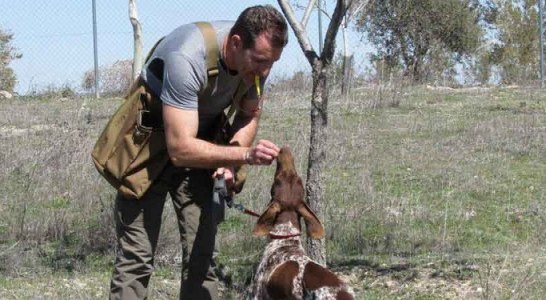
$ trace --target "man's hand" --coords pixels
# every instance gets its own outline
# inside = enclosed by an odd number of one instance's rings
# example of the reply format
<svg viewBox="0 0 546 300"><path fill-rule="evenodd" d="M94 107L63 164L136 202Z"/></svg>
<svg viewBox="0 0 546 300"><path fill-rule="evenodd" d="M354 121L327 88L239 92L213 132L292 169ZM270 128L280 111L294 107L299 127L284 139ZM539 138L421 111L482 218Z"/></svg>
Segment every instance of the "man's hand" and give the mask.
<svg viewBox="0 0 546 300"><path fill-rule="evenodd" d="M233 168L229 167L221 167L216 170L213 175L213 178L218 178L223 177L225 181L227 189L231 190L234 185L235 181L235 172Z"/></svg>
<svg viewBox="0 0 546 300"><path fill-rule="evenodd" d="M279 153L280 149L279 147L270 141L266 140L259 140L257 144L253 147L248 150L245 155L245 160L248 164L253 165L271 165L272 161L276 159Z"/></svg>

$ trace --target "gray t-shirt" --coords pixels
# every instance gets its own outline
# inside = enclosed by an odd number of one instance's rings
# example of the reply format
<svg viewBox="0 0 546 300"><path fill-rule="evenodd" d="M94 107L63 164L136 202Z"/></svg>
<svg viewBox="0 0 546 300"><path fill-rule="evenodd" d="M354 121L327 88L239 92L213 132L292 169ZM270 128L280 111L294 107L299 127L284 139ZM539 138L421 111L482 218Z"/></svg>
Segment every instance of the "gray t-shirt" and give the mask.
<svg viewBox="0 0 546 300"><path fill-rule="evenodd" d="M237 74L232 74L224 67L222 63L218 62L218 76L211 78L215 81L213 90L208 94L204 94L200 102L198 97L206 88L208 83L206 59L206 51L205 42L200 30L194 23L179 26L161 41L142 70L141 76L165 104L185 110L197 110L199 117L199 132L206 132L213 122L230 104L239 84L243 84L241 77ZM210 22L216 33L220 49L234 22L230 21L216 21ZM255 99L255 87L246 87L249 98ZM158 77L157 66L162 63L162 81ZM218 59L222 59L221 52Z"/></svg>

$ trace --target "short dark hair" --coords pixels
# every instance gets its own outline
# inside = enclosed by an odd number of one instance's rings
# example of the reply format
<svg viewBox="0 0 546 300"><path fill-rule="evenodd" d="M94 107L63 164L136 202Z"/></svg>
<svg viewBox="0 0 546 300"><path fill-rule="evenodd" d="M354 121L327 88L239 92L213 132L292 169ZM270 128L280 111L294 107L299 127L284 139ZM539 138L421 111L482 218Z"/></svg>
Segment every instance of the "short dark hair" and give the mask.
<svg viewBox="0 0 546 300"><path fill-rule="evenodd" d="M230 31L230 36L237 34L242 38L243 46L245 49L254 47L255 40L258 35L264 32L267 32L271 34L271 41L274 48L283 48L288 43L288 29L286 21L283 15L275 8L271 5L258 5L256 6L248 7L241 13Z"/></svg>

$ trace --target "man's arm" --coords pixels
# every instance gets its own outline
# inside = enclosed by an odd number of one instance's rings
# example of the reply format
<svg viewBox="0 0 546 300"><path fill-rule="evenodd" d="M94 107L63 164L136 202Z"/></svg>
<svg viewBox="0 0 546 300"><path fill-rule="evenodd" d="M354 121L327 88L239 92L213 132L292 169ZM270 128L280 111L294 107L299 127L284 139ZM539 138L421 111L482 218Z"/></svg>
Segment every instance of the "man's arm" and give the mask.
<svg viewBox="0 0 546 300"><path fill-rule="evenodd" d="M171 160L175 166L179 166L203 168L216 168L224 166L235 166L245 164L245 156L250 147L233 147L216 145L200 139L196 138L198 129L198 112L193 110L184 110L163 104L163 117L167 147L168 152ZM246 138L241 137L241 142Z"/></svg>

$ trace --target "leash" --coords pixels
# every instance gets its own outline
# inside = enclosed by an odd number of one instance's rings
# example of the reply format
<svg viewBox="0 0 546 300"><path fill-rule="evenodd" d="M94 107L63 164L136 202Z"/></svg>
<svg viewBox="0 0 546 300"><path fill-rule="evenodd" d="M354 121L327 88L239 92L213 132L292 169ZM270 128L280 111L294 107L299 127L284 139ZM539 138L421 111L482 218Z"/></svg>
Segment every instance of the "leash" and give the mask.
<svg viewBox="0 0 546 300"><path fill-rule="evenodd" d="M257 213L251 210L246 208L240 203L233 203L233 197L230 204L230 202L226 202L228 206L228 207L236 209L245 214L256 217L260 217L261 216Z"/></svg>
<svg viewBox="0 0 546 300"><path fill-rule="evenodd" d="M221 205L224 203L230 208L234 208L243 213L255 217L259 217L261 215L247 208L240 203L235 203L233 197L233 193L229 192L225 183L225 180L223 176L214 179L213 200L216 204Z"/></svg>

